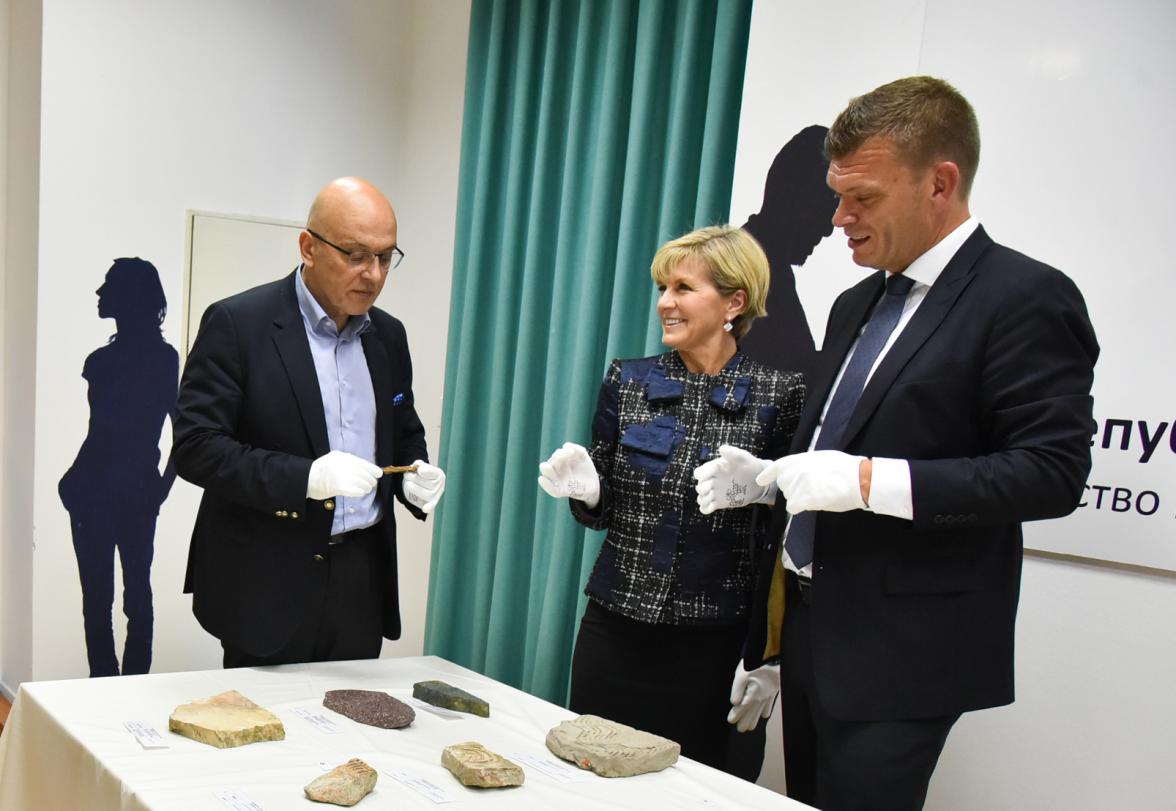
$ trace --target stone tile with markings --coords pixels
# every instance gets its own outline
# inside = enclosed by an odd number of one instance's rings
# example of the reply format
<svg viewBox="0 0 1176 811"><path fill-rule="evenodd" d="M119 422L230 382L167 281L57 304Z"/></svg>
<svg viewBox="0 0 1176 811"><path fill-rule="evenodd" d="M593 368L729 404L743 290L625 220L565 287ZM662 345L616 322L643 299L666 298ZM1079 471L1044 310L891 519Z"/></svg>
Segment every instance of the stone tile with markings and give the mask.
<svg viewBox="0 0 1176 811"><path fill-rule="evenodd" d="M519 786L524 783L524 773L521 767L498 754L486 749L482 744L471 741L447 746L442 753L442 764L465 786L489 788Z"/></svg>
<svg viewBox="0 0 1176 811"><path fill-rule="evenodd" d="M624 777L659 771L675 763L680 755L680 745L671 740L593 715L584 715L562 722L550 730L546 738L547 748L556 755L605 777Z"/></svg>
<svg viewBox="0 0 1176 811"><path fill-rule="evenodd" d="M327 773L319 776L303 789L308 798L317 802L334 804L341 806L354 806L374 789L377 779L377 771L358 758L353 758Z"/></svg>

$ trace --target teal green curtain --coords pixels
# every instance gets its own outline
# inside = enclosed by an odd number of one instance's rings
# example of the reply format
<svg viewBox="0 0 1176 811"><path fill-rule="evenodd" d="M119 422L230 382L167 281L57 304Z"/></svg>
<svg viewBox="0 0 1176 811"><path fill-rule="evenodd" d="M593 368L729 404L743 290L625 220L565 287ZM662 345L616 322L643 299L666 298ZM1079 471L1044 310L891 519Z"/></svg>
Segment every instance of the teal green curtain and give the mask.
<svg viewBox="0 0 1176 811"><path fill-rule="evenodd" d="M583 605L583 585L601 544L601 533L588 532L574 522L565 503L548 498L537 486L537 464L568 439L587 445L598 388L610 358L640 356L662 351L649 265L659 244L692 228L725 220L728 214L751 9L751 0L472 0L440 464L448 473L448 486L434 528L425 650L555 702L565 702L573 641Z"/></svg>

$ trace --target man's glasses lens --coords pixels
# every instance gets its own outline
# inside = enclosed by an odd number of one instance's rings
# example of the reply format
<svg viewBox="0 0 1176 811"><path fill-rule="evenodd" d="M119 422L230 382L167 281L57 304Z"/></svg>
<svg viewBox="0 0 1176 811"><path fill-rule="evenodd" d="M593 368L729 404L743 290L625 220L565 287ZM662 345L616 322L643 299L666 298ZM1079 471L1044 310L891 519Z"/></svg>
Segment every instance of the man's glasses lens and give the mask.
<svg viewBox="0 0 1176 811"><path fill-rule="evenodd" d="M351 265L355 268L366 268L375 257L383 270L396 269L404 257L404 253L398 247L394 247L380 254L376 254L370 251L362 250L351 251L336 244L326 239L314 231L306 229L313 237L346 255Z"/></svg>
<svg viewBox="0 0 1176 811"><path fill-rule="evenodd" d="M398 248L394 248L379 254L368 251L353 251L348 253L350 264L356 268L365 267L375 258L384 270L392 269L398 266L403 258L403 254Z"/></svg>

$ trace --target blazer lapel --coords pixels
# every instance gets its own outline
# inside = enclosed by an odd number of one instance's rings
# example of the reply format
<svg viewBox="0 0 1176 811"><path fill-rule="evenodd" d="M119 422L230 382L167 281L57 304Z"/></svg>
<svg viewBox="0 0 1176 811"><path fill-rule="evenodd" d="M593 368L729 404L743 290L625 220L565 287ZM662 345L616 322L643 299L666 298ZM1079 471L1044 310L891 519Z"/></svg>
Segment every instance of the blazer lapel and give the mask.
<svg viewBox="0 0 1176 811"><path fill-rule="evenodd" d="M900 373L914 355L926 342L942 322L972 279L975 263L983 252L993 242L979 226L951 259L867 383L843 435L841 446L847 447L875 410Z"/></svg>
<svg viewBox="0 0 1176 811"><path fill-rule="evenodd" d="M831 330L827 330L824 344L818 354L817 371L807 390L806 403L793 441L792 452L801 452L807 450L824 406L829 397L833 383L848 353L850 347L856 339L884 289L884 273L879 272L844 292L845 301L835 303L835 308L840 305L845 308L844 324L840 326L830 323Z"/></svg>
<svg viewBox="0 0 1176 811"><path fill-rule="evenodd" d="M330 451L320 388L309 344L298 307L292 274L282 288L278 314L273 321L273 341L286 372L312 449L316 457L324 455Z"/></svg>

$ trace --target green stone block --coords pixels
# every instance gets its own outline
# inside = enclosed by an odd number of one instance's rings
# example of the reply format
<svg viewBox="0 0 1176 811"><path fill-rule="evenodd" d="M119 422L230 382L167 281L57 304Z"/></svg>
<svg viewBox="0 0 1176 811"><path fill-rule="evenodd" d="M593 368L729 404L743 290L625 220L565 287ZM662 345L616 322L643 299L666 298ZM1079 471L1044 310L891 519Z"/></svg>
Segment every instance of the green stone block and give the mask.
<svg viewBox="0 0 1176 811"><path fill-rule="evenodd" d="M448 709L472 714L483 717L489 717L489 706L487 702L465 691L441 681L431 680L415 683L413 687L413 697L432 705Z"/></svg>

